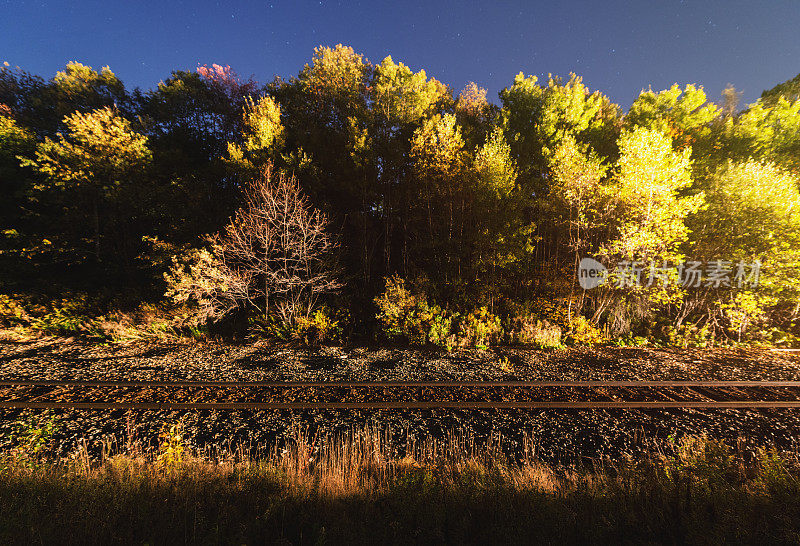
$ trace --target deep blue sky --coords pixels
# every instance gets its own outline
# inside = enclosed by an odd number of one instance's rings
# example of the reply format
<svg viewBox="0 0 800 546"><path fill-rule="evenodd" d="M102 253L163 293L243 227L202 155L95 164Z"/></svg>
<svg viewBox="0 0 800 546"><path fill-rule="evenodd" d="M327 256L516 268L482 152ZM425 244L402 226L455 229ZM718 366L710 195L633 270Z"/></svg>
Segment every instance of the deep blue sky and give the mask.
<svg viewBox="0 0 800 546"><path fill-rule="evenodd" d="M667 89L673 82L702 84L713 101L729 82L742 92L744 102L754 101L763 90L797 75L800 69L800 0L750 2L735 0L715 1L671 0L540 2L445 2L436 0L399 2L273 1L256 2L170 1L0 1L0 60L49 78L68 61L76 60L97 68L107 64L130 87L151 88L175 69L194 69L200 64L230 64L238 73L266 82L276 75L293 76L310 60L315 45L349 44L375 63L389 55L460 90L470 80L488 89L490 100L497 102L497 91L510 84L518 71L537 75L578 73L591 88L600 90L626 108L642 88Z"/></svg>

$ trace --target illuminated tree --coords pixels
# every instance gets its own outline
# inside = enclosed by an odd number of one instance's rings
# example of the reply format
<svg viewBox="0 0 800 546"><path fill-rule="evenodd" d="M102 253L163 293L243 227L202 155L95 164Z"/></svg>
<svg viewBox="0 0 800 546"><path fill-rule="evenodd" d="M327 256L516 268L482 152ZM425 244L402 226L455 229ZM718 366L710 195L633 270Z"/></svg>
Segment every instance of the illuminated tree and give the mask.
<svg viewBox="0 0 800 546"><path fill-rule="evenodd" d="M656 93L651 90L643 91L634 102L626 116L624 122L627 128L643 127L657 130L666 135L670 136L679 147L695 145L698 140L707 136L710 131L709 123L719 115L719 108L712 103L708 103L706 95L702 87L696 87L690 84L685 86L684 91L676 84L669 89Z"/></svg>
<svg viewBox="0 0 800 546"><path fill-rule="evenodd" d="M24 164L35 168L57 187L76 191L87 198L93 219L95 256L99 261L101 257L101 231L100 208L105 199L122 186L131 183L151 160L152 155L147 146L147 138L131 129L129 122L110 108L102 108L86 114L78 112L64 118L64 123L70 132L65 136L60 134L56 141L48 138L38 145L34 160L24 160Z"/></svg>
<svg viewBox="0 0 800 546"><path fill-rule="evenodd" d="M246 185L244 203L222 232L212 237L212 250L197 251L187 266L176 260L166 278L169 289L167 295L178 303L197 302L201 319L218 320L237 309L252 309L267 320L274 315L282 325L293 326L298 319L310 316L320 295L335 291L341 286L334 275L330 260L337 245L327 232L328 222L325 216L311 206L303 195L295 178L273 173L269 164L261 174Z"/></svg>
<svg viewBox="0 0 800 546"><path fill-rule="evenodd" d="M272 98L265 96L255 100L251 97L246 98L243 110L242 131L242 143L228 142L228 161L238 170L251 176L259 169L263 168L267 162L273 160L282 147L284 138L284 129L281 123L281 108Z"/></svg>
<svg viewBox="0 0 800 546"><path fill-rule="evenodd" d="M678 251L678 246L686 240L688 232L684 221L687 215L698 210L704 200L701 194L689 197L678 195L692 184L690 159L691 149L686 148L679 152L673 151L671 139L657 130L639 127L623 134L619 141L620 157L615 170L611 191L614 196L616 235L604 248L604 253L629 260L661 260L669 258Z"/></svg>

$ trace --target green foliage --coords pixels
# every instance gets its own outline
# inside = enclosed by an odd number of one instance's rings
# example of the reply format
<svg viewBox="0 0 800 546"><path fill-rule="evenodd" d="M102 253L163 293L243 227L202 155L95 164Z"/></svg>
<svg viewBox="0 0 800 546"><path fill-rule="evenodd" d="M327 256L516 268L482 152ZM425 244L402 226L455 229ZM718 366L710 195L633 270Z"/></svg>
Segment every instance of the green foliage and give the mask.
<svg viewBox="0 0 800 546"><path fill-rule="evenodd" d="M370 67L361 54L356 54L352 47L339 44L332 48L320 46L314 49L314 57L311 65L306 64L298 77L304 91L323 100L330 101L337 106L346 106L360 102L370 71Z"/></svg>
<svg viewBox="0 0 800 546"><path fill-rule="evenodd" d="M24 293L38 284L85 292L92 285L123 293L132 288L155 297L162 292L158 252L145 242L157 240L174 255L201 236L229 225L241 203L244 184L267 164L294 174L311 207L325 214L343 241L337 257L347 283L342 297L353 309L352 323L369 330L371 302L392 275L424 280L425 295L410 293L380 320L388 336L449 347L484 344L479 309L501 309L510 341L547 345L599 342L608 331L626 343L639 337L692 338L684 324L710 324L707 342L791 340L800 335L800 256L797 219L800 154L800 106L795 78L766 91L760 100L737 112L735 88L725 90L721 108L710 102L701 86L676 84L662 91L644 90L626 113L573 73L567 78L517 75L500 94L501 107L490 104L485 90L470 82L458 96L430 74L388 57L375 64L349 46L319 47L295 78L277 79L265 87L221 65L199 66L196 71L174 71L153 90L129 92L109 67L98 70L73 61L49 80L0 66L0 183L3 189L0 264L4 293ZM760 261L763 273L760 287L752 292L760 312L753 315L734 287L579 290L573 269L585 255L606 260L612 268L621 260L676 262L683 259ZM189 315L183 327L200 334L210 314L236 314L231 293L265 283L223 272L213 250L185 257L167 273L167 296ZM115 339L132 335L131 325L110 310L74 316L54 308L34 316L48 332L108 332ZM298 333L296 324L281 325L281 336L318 338L327 327L313 304L302 313L309 333ZM505 312L515 304L537 299L550 300L567 311L554 319L532 310ZM266 293L257 298L276 312Z"/></svg>
<svg viewBox="0 0 800 546"><path fill-rule="evenodd" d="M770 89L763 92L762 91L761 100L764 104L773 105L778 102L779 98L784 98L788 101L792 102L800 100L800 74L793 78L777 85Z"/></svg>
<svg viewBox="0 0 800 546"><path fill-rule="evenodd" d="M686 436L674 442L674 455L667 460L666 472L669 477L686 477L698 481L701 485L716 486L727 486L737 482L741 479L742 473L739 467L740 463L723 441L710 439L706 436Z"/></svg>
<svg viewBox="0 0 800 546"><path fill-rule="evenodd" d="M464 145L460 128L456 123L456 117L450 113L442 116L437 115L425 121L423 125L415 132L411 144L411 152L417 169L422 177L440 182L439 191L446 191L444 185L450 183L452 178L458 175L463 167L463 153Z"/></svg>
<svg viewBox="0 0 800 546"><path fill-rule="evenodd" d="M571 321L564 337L566 343L581 346L591 346L606 341L606 336L598 328L582 315L573 314Z"/></svg>
<svg viewBox="0 0 800 546"><path fill-rule="evenodd" d="M501 338L503 331L500 318L489 312L488 308L484 306L471 312L461 321L459 331L459 344L463 346L467 346L485 349L491 344L496 342Z"/></svg>
<svg viewBox="0 0 800 546"><path fill-rule="evenodd" d="M585 144L594 143L595 137L606 132L605 126L615 118L615 110L609 107L609 100L598 92L591 93L583 84L581 78L572 73L565 84L560 78L551 76L546 87L539 86L536 76L526 76L522 72L515 77L513 85L501 91L500 97L503 104L502 121L504 131L520 166L525 166L522 173L525 183L535 188L542 187L543 180L537 178L547 170L547 157L565 138L570 137Z"/></svg>
<svg viewBox="0 0 800 546"><path fill-rule="evenodd" d="M407 331L406 323L407 317L418 304L418 300L405 286L405 280L397 276L386 278L384 291L375 299L375 303L378 308L377 318L382 325L384 333L390 338L400 337L406 335Z"/></svg>
<svg viewBox="0 0 800 546"><path fill-rule="evenodd" d="M506 329L511 343L516 343L524 345L531 345L538 348L557 348L562 346L562 327L551 323L547 320L543 320L534 315L526 315L513 317L509 320L509 324Z"/></svg>
<svg viewBox="0 0 800 546"><path fill-rule="evenodd" d="M682 91L676 83L669 89L656 93L651 90L643 91L634 102L625 118L625 125L630 128L643 127L656 130L669 137L680 147L691 146L701 139L707 137L711 130L709 125L719 114L719 108L712 103L708 103L703 89L690 84Z"/></svg>
<svg viewBox="0 0 800 546"><path fill-rule="evenodd" d="M758 461L758 471L755 480L755 489L759 489L770 495L783 495L798 488L798 481L792 472L792 467L775 447L768 448L762 447L757 450L756 454Z"/></svg>
<svg viewBox="0 0 800 546"><path fill-rule="evenodd" d="M74 335L85 332L91 328L91 318L85 314L86 301L82 298L75 298L77 299L66 300L57 305L55 309L32 321L31 326L34 329L52 335Z"/></svg>
<svg viewBox="0 0 800 546"><path fill-rule="evenodd" d="M704 200L702 194L682 198L678 193L691 185L690 156L691 150L687 148L680 152L673 151L671 140L657 130L638 127L619 138L620 156L611 190L615 198L617 235L604 249L604 254L617 255L629 260L665 259L674 255L678 249L678 245L686 240L688 233L684 220L687 215L698 210Z"/></svg>
<svg viewBox="0 0 800 546"><path fill-rule="evenodd" d="M335 320L331 315L330 311L324 308L315 310L309 317L298 317L292 333L292 337L300 340L307 345L317 345L324 342L339 340L343 329L339 326L339 320Z"/></svg>
<svg viewBox="0 0 800 546"><path fill-rule="evenodd" d="M729 124L728 132L725 136L727 145L726 151L731 159L744 161L750 158L775 162L787 167L796 173L800 167L800 100L789 101L781 96L773 105L766 104L760 100L752 105Z"/></svg>
<svg viewBox="0 0 800 546"><path fill-rule="evenodd" d="M445 343L449 334L449 321L446 322L448 331L442 330L445 324L442 309L436 306L430 307L424 295L414 295L406 287L404 279L397 276L393 276L386 279L384 292L375 298L375 303L378 308L377 320L381 323L384 334L391 339L401 338L412 344L426 344L430 342Z"/></svg>
<svg viewBox="0 0 800 546"><path fill-rule="evenodd" d="M34 167L52 179L57 186L64 186L68 184L96 186L107 191L121 183L151 160L152 155L147 146L147 137L132 130L129 122L111 108L102 108L86 114L76 112L64 118L64 122L69 132L67 137L60 135L57 141L47 138L37 148L35 160L22 163Z"/></svg>
<svg viewBox="0 0 800 546"><path fill-rule="evenodd" d="M800 289L795 281L800 261L798 250L800 231L798 177L785 169L774 164L751 160L743 163L727 162L706 177L702 183L708 206L689 217L688 224L693 231L693 253L712 259L722 255L736 272L739 261L760 263L759 286L749 295L732 293L723 297L728 304L722 308L730 323L729 335L735 340L762 340L770 338L770 325L791 328L792 311L800 300ZM761 312L744 311L752 305L743 303L751 297ZM733 281L733 291L741 288ZM710 308L715 302L710 298L707 304ZM733 303L738 297L743 305Z"/></svg>
<svg viewBox="0 0 800 546"><path fill-rule="evenodd" d="M233 279L228 275L213 246L209 248L192 249L186 253L173 256L169 270L163 274L167 289L164 295L177 305L186 306L188 312L184 325L199 326L210 320L218 319L236 304L233 292L235 288L231 283Z"/></svg>
<svg viewBox="0 0 800 546"><path fill-rule="evenodd" d="M17 157L21 155L27 155L35 146L35 138L31 131L19 125L16 120L6 115L0 108L0 170L0 174L4 180L17 165L18 161Z"/></svg>
<svg viewBox="0 0 800 546"><path fill-rule="evenodd" d="M775 304L769 298L747 291L734 294L732 302L721 305L725 316L728 320L731 333L736 340L763 338L768 334L764 331L767 314L765 308L770 304Z"/></svg>
<svg viewBox="0 0 800 546"><path fill-rule="evenodd" d="M132 130L130 123L111 108L107 107L87 113L76 112L65 117L63 121L69 132L67 137L59 133L57 141L48 137L36 147L35 159L22 159L22 165L32 167L44 176L55 187L73 191L75 195L86 200L93 219L95 256L99 262L101 255L101 207L130 190L130 185L141 175L153 156L147 145L147 137ZM46 192L51 188L46 184L39 184L36 189ZM118 221L120 207L116 206L114 211Z"/></svg>
<svg viewBox="0 0 800 546"><path fill-rule="evenodd" d="M31 319L24 306L16 297L3 294L0 294L0 326L7 327L29 324Z"/></svg>
<svg viewBox="0 0 800 546"><path fill-rule="evenodd" d="M29 470L40 468L44 465L52 445L53 438L59 429L56 417L43 412L40 416L29 415L15 423L13 431L10 436L11 446L10 455L15 464Z"/></svg>
<svg viewBox="0 0 800 546"><path fill-rule="evenodd" d="M571 135L563 139L549 158L551 181L547 202L548 208L560 218L560 227L566 228L570 248L576 253L576 262L579 253L585 250L592 235L606 228L608 221L604 212L609 202L619 196L612 196L603 181L608 168L599 157L584 145L579 144Z"/></svg>
<svg viewBox="0 0 800 546"><path fill-rule="evenodd" d="M724 256L728 259L761 257L789 251L800 242L800 193L798 189L798 177L773 164L751 160L743 163L726 162L705 180L702 187L706 197L707 206L697 212L691 220L699 250L706 256Z"/></svg>
<svg viewBox="0 0 800 546"><path fill-rule="evenodd" d="M162 428L159 434L159 443L156 463L159 469L168 473L174 473L180 470L181 466L185 463L188 453L188 445L185 435L183 421L172 424L165 424Z"/></svg>
<svg viewBox="0 0 800 546"><path fill-rule="evenodd" d="M20 167L20 158L27 158L32 156L36 147L36 141L32 131L18 123L11 115L11 109L0 103L0 190L4 198L0 201L0 218L3 218L0 229L7 236L12 232L17 235L17 231L13 227L20 227L24 216L25 193L31 183L30 170ZM10 241L12 249L18 241ZM0 250L4 245L0 244Z"/></svg>
<svg viewBox="0 0 800 546"><path fill-rule="evenodd" d="M689 323L690 324L682 324L676 327L670 327L667 333L667 339L670 345L683 348L694 347L707 347L713 343L713 333L709 324L707 323L701 326Z"/></svg>
<svg viewBox="0 0 800 546"><path fill-rule="evenodd" d="M431 343L451 350L456 347L467 347L486 348L490 344L500 340L503 332L500 318L490 313L486 307L481 307L462 317L459 313L451 313L436 305L429 305L424 294L414 295L406 287L403 278L395 276L386 279L385 291L374 300L378 310L377 319L381 323L384 334L389 338L399 338L413 344L423 345Z"/></svg>
<svg viewBox="0 0 800 546"><path fill-rule="evenodd" d="M514 312L509 320L511 340L517 342L525 344L529 343L543 347L557 347L563 344L578 345L593 345L606 341L606 337L600 329L579 313L576 305L570 306L568 300L555 300L547 298L533 298Z"/></svg>
<svg viewBox="0 0 800 546"><path fill-rule="evenodd" d="M375 69L373 84L373 90L377 108L388 120L400 124L416 123L420 120L434 113L437 105L449 98L446 86L432 77L429 81L424 70L415 73L401 62L396 64L389 55Z"/></svg>
<svg viewBox="0 0 800 546"><path fill-rule="evenodd" d="M255 100L251 97L245 98L242 126L242 143L228 142L228 162L235 168L250 176L254 176L258 169L263 167L282 149L285 136L284 128L281 123L281 107L271 97L265 96Z"/></svg>
<svg viewBox="0 0 800 546"><path fill-rule="evenodd" d="M83 112L111 105L124 99L125 95L124 85L111 70L108 66L102 68L99 73L90 67L74 61L67 63L64 71L58 71L53 79L53 84L58 110L63 114L69 114L76 110Z"/></svg>
<svg viewBox="0 0 800 546"><path fill-rule="evenodd" d="M429 308L427 313L420 313L420 316L429 317L430 326L428 332L428 340L435 345L446 348L449 352L454 349L457 342L457 338L453 332L454 328L454 321L458 320L459 314L453 314L445 313L441 308L434 306L433 308Z"/></svg>
<svg viewBox="0 0 800 546"><path fill-rule="evenodd" d="M501 128L497 127L487 136L486 142L476 151L474 161L474 169L477 176L479 187L495 198L501 198L508 197L514 189L517 176L517 166L511 155L511 148L506 142Z"/></svg>

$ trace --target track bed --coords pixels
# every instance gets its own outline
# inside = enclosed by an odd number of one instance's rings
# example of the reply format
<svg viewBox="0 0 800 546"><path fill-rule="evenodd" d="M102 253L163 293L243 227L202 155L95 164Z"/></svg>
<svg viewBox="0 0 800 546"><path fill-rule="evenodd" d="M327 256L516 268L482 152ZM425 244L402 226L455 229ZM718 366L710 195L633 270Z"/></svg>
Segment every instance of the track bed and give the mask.
<svg viewBox="0 0 800 546"><path fill-rule="evenodd" d="M15 405L0 409L0 431L10 433L16 421L41 414L43 406L58 419L57 447L66 454L84 439L90 443L113 438L122 443L133 434L145 444L153 443L163 425L182 420L196 447L214 449L244 445L256 450L284 442L300 429L311 435L326 435L365 426L384 428L402 450L404 443L427 436L445 436L455 431L478 444L490 438L501 438L509 455L519 454L526 439L536 445L537 456L550 461L570 461L600 457L624 457L655 448L682 434L709 434L748 450L767 444L795 451L800 438L800 363L799 355L758 350L696 350L608 348L544 351L509 349L455 353L403 349L323 348L316 351L258 345L181 344L138 344L121 347L104 347L80 342L48 339L27 343L0 343L0 405ZM38 409L21 409L23 401Z"/></svg>

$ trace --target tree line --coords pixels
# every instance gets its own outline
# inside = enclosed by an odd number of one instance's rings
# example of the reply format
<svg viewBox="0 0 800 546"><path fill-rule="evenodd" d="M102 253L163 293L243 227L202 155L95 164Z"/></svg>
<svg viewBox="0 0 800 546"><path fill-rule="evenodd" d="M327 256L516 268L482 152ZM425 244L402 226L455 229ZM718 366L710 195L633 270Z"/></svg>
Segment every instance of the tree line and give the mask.
<svg viewBox="0 0 800 546"><path fill-rule="evenodd" d="M128 90L108 67L98 71L73 61L49 80L7 65L0 70L1 281L6 292L100 286L150 299L169 294L213 322L235 307L250 317L290 330L298 319L324 321L338 313L354 332L372 333L378 325L386 335L450 345L463 338L479 345L494 339L545 342L556 328L560 339L657 338L685 343L712 340L793 341L800 304L799 282L800 76L764 92L758 102L742 107L732 86L715 103L695 84L642 92L626 112L575 74L543 80L520 72L492 103L474 82L457 93L441 82L388 57L376 65L347 46L319 47L297 76L261 84L218 65L173 73L152 90ZM242 256L259 245L247 233L279 225L313 239L321 250L299 269L284 265L298 251L280 247L285 273L276 273L276 262L267 251L245 283ZM577 265L587 256L606 264L611 272L608 283L588 291L578 284ZM220 302L247 283L267 287L265 277L281 289L270 306L269 287L251 290L227 307ZM659 266L659 283L620 282L621 264L645 278ZM759 265L759 284L735 283L736 267ZM687 263L704 264L707 274L691 286L680 282ZM732 277L714 281L706 270L715 263ZM323 287L316 291L309 278L323 279ZM295 211L277 214L279 202Z"/></svg>

